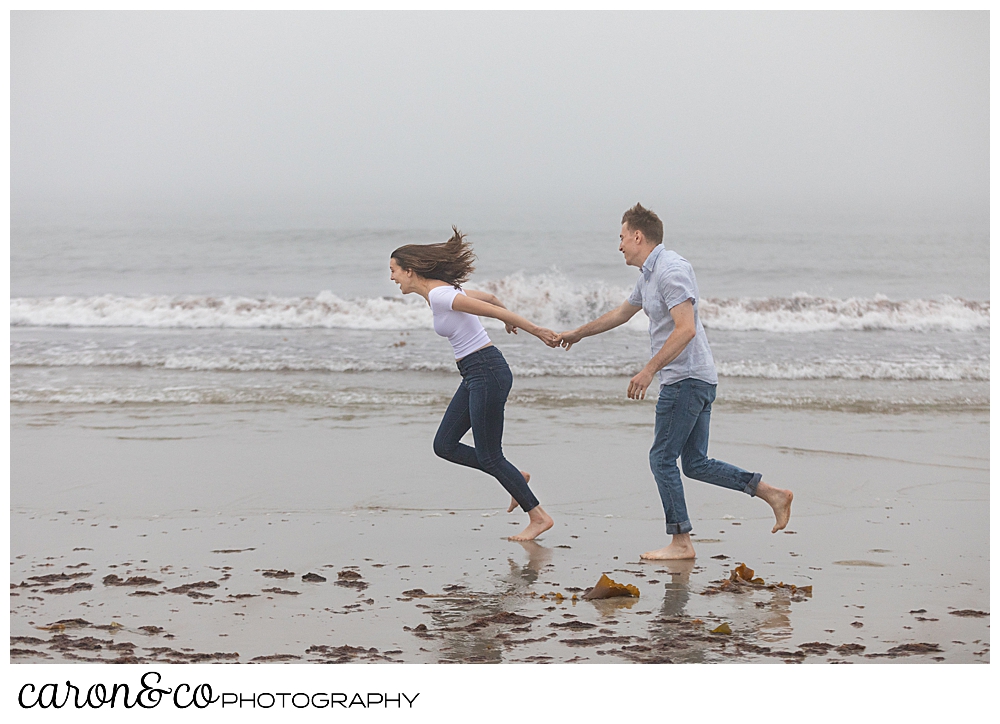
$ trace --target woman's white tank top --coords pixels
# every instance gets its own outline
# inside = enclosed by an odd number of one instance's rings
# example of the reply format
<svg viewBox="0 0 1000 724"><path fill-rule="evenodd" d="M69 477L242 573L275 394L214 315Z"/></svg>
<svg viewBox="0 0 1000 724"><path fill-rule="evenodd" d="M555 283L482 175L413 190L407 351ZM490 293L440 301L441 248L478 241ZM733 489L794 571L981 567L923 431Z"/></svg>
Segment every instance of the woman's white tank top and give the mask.
<svg viewBox="0 0 1000 724"><path fill-rule="evenodd" d="M433 314L434 329L438 335L447 337L453 348L455 358L459 359L489 344L491 340L476 315L453 310L452 305L456 295L465 292L448 285L432 288L427 295Z"/></svg>

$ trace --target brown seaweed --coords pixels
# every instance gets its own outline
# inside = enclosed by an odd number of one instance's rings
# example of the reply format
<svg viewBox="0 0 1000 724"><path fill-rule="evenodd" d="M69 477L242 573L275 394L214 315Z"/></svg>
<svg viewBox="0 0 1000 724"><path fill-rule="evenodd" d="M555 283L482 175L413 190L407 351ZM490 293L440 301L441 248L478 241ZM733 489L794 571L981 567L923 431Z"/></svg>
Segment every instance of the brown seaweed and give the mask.
<svg viewBox="0 0 1000 724"><path fill-rule="evenodd" d="M49 585L53 583L67 581L91 576L93 572L78 572L80 573L68 574L63 573L53 574L49 574L41 576L32 576L27 579L33 583L27 585Z"/></svg>
<svg viewBox="0 0 1000 724"><path fill-rule="evenodd" d="M640 598L640 593L638 588L629 584L619 584L603 573L597 584L585 592L582 597L585 600L592 600L621 597L625 597Z"/></svg>
<svg viewBox="0 0 1000 724"><path fill-rule="evenodd" d="M270 569L262 571L262 576L270 578L284 579L293 577L295 573L284 569L280 570Z"/></svg>
<svg viewBox="0 0 1000 724"><path fill-rule="evenodd" d="M134 586L155 585L163 582L146 576L132 576L125 580L114 574L110 574L102 579L102 583L106 586Z"/></svg>
<svg viewBox="0 0 1000 724"><path fill-rule="evenodd" d="M201 581L199 582L191 583L168 589L168 592L180 594L187 594L198 589L213 588L219 587L218 583L214 581Z"/></svg>
<svg viewBox="0 0 1000 724"><path fill-rule="evenodd" d="M77 582L67 587L48 589L43 592L51 594L65 594L91 590L94 586L89 583L81 583Z"/></svg>
<svg viewBox="0 0 1000 724"><path fill-rule="evenodd" d="M562 623L554 622L549 624L550 627L571 630L583 630L596 628L595 624L575 620L571 620Z"/></svg>
<svg viewBox="0 0 1000 724"><path fill-rule="evenodd" d="M270 593L286 595L300 595L300 592L296 591L291 591L282 589L277 587L272 587L274 588L262 589L262 591L266 593Z"/></svg>
<svg viewBox="0 0 1000 724"><path fill-rule="evenodd" d="M716 585L709 586L701 595L712 595L724 592L736 593L738 594L754 590L766 590L787 589L798 601L800 596L811 597L813 590L812 585L798 586L781 582L768 584L760 577L755 577L755 571L741 562L731 572L729 578L712 582Z"/></svg>
<svg viewBox="0 0 1000 724"><path fill-rule="evenodd" d="M46 626L36 626L37 629L45 631L62 631L67 629L91 627L93 624L86 620L81 618L76 618L72 619L63 619Z"/></svg>
<svg viewBox="0 0 1000 724"><path fill-rule="evenodd" d="M611 636L605 635L576 639L560 639L560 642L569 646L574 647L592 646L609 643L627 643L634 638L630 636Z"/></svg>

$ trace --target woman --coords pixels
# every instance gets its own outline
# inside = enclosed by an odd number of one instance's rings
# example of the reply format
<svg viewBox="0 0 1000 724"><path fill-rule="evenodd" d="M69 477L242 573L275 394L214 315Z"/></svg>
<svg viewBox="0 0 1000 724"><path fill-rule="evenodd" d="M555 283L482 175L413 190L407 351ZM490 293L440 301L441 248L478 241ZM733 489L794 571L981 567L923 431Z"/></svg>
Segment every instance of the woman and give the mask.
<svg viewBox="0 0 1000 724"><path fill-rule="evenodd" d="M401 246L390 257L391 278L404 294L419 293L432 308L435 332L448 338L453 348L462 381L441 422L434 441L434 451L438 456L456 463L481 470L495 477L512 497L508 513L518 505L530 516L528 526L511 540L523 541L532 540L553 526L553 520L541 507L528 486L530 475L521 472L504 458L501 447L505 403L512 385L512 374L502 354L492 343L478 317L487 316L504 322L508 334L523 329L554 348L560 342L557 334L507 310L494 295L460 288L474 270L472 248L455 226L453 236L445 243ZM459 442L471 426L476 448Z"/></svg>

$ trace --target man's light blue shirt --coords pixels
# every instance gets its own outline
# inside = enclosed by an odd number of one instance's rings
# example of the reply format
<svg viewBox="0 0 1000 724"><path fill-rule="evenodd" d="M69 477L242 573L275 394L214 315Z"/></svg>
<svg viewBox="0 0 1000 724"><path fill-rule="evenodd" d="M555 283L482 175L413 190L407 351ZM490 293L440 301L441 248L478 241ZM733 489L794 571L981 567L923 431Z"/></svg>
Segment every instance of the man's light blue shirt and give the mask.
<svg viewBox="0 0 1000 724"><path fill-rule="evenodd" d="M698 311L699 292L694 272L690 263L675 252L664 249L662 245L657 245L642 265L640 275L628 302L634 306L641 306L648 317L651 351L653 357L660 350L675 327L670 309L690 299L694 308L695 336L675 359L657 373L662 387L691 377L716 385L718 380L713 357Z"/></svg>

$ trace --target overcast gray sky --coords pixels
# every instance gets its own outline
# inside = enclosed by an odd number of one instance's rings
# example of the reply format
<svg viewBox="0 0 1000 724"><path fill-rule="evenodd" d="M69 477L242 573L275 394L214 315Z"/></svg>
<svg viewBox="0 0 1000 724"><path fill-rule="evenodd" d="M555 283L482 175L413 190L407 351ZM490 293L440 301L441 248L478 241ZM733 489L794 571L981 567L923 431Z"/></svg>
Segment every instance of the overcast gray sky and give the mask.
<svg viewBox="0 0 1000 724"><path fill-rule="evenodd" d="M989 186L989 22L987 13L701 13L687 12L597 13L293 13L13 12L11 23L11 177L14 214L40 208L137 208L182 211L270 209L307 216L354 208L418 209L441 204L498 209L610 209L617 212L640 198L651 206L820 210L923 209L987 216Z"/></svg>

